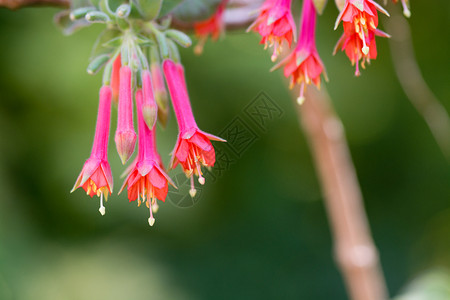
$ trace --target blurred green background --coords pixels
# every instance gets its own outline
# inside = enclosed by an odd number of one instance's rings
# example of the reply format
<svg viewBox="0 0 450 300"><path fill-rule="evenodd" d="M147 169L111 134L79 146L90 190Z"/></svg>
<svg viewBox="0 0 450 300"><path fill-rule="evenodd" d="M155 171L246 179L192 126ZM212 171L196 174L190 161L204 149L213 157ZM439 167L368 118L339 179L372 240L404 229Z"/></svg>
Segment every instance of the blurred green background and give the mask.
<svg viewBox="0 0 450 300"><path fill-rule="evenodd" d="M28 8L13 12L0 8L0 299L326 299L348 299L343 282L333 260L332 240L319 186L310 153L280 72L269 73L271 55L263 50L256 35L230 31L224 41L206 44L204 56L193 56L192 49L182 50L192 104L198 123L203 130L217 134L237 116L242 116L245 107L263 90L285 113L268 124L265 132L254 129L259 137L219 179L207 183L198 202L193 207L180 208L168 201L161 205L153 229L147 225L148 210L127 201L125 194L111 196L104 218L98 212L98 200L89 198L80 190L69 192L91 148L101 76L90 77L85 71L91 47L103 26L94 25L69 37L63 36L51 21L56 8ZM423 120L408 101L395 76L386 39L378 39L379 58L358 78L353 77L354 70L342 52L334 57L330 54L342 30L331 31L338 11L331 2L318 24L318 49L327 67L330 82L327 86L337 111L343 121L364 197L372 230L391 295L398 295L410 281L429 270L437 270L426 283L436 277L448 289L446 269L450 264L450 168ZM412 17L410 21L417 58L425 79L446 108L450 109L449 61L450 45L450 2L446 0L432 1L412 1ZM169 127L159 131L159 148L165 163L175 142L177 127L173 115ZM120 164L114 145L110 143L110 158L117 192L122 182L119 177L124 168ZM447 293L441 298L428 296L419 299L450 299Z"/></svg>

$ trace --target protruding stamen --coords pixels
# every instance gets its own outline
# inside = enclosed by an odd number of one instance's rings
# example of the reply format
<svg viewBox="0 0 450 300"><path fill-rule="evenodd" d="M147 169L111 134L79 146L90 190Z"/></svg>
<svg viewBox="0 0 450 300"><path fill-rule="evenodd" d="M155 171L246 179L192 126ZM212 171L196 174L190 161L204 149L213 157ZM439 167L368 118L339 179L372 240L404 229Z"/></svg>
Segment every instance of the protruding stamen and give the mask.
<svg viewBox="0 0 450 300"><path fill-rule="evenodd" d="M278 57L278 55L280 52L281 45L276 41L273 46L273 53L271 57L272 62L275 62Z"/></svg>
<svg viewBox="0 0 450 300"><path fill-rule="evenodd" d="M297 101L298 105L302 105L303 104L305 100L304 93L304 83L302 82L300 89L300 94L298 98L297 97Z"/></svg>
<svg viewBox="0 0 450 300"><path fill-rule="evenodd" d="M405 17L409 18L411 16L411 12L408 7L405 0L401 0L402 5L403 9L403 13Z"/></svg>
<svg viewBox="0 0 450 300"><path fill-rule="evenodd" d="M153 226L155 222L155 218L153 216L152 210L152 206L149 202L152 200L149 198L147 198L147 203L149 208L150 216L148 220L150 226Z"/></svg>
<svg viewBox="0 0 450 300"><path fill-rule="evenodd" d="M191 188L189 192L190 195L193 199L195 196L197 191L196 190L194 184L193 176L192 174L190 178L191 182Z"/></svg>
<svg viewBox="0 0 450 300"><path fill-rule="evenodd" d="M363 44L362 51L365 54L363 55L368 55L369 51L369 48L366 44L365 38L365 34L363 30L361 30L361 35Z"/></svg>
<svg viewBox="0 0 450 300"><path fill-rule="evenodd" d="M159 210L159 206L156 201L152 206L152 209L153 213L157 213L157 211Z"/></svg>
<svg viewBox="0 0 450 300"><path fill-rule="evenodd" d="M100 206L99 211L103 217L104 214L105 215L106 210L104 205L103 204L103 191L100 195Z"/></svg>

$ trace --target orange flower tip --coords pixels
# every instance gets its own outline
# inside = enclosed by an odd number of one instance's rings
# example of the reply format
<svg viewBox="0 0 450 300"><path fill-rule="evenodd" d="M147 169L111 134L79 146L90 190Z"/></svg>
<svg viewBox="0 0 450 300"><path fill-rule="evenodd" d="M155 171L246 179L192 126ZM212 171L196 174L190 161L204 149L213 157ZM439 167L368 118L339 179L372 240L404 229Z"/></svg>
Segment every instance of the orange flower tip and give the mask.
<svg viewBox="0 0 450 300"><path fill-rule="evenodd" d="M143 105L142 110L143 117L146 124L151 131L156 123L158 111L157 106L151 105Z"/></svg>
<svg viewBox="0 0 450 300"><path fill-rule="evenodd" d="M150 226L153 226L155 222L155 218L151 216L151 217L148 218L148 222Z"/></svg>
<svg viewBox="0 0 450 300"><path fill-rule="evenodd" d="M159 207L157 203L155 202L156 203L152 205L152 209L153 213L157 213L159 209Z"/></svg>
<svg viewBox="0 0 450 300"><path fill-rule="evenodd" d="M295 100L297 100L297 104L301 106L304 102L305 101L305 97L304 96L300 96Z"/></svg>
<svg viewBox="0 0 450 300"><path fill-rule="evenodd" d="M191 188L189 191L190 196L193 198L194 198L197 192L195 188Z"/></svg>
<svg viewBox="0 0 450 300"><path fill-rule="evenodd" d="M125 164L134 152L136 139L136 133L133 131L123 131L125 132L117 133L115 137L115 141L118 153L122 162L122 164Z"/></svg>

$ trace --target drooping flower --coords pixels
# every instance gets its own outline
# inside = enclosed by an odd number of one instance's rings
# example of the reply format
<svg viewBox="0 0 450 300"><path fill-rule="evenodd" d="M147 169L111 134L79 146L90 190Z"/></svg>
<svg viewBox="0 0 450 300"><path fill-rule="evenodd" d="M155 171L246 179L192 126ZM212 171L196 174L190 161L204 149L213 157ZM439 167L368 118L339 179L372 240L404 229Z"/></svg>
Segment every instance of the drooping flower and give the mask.
<svg viewBox="0 0 450 300"><path fill-rule="evenodd" d="M362 61L361 65L364 69L366 60L369 64L371 59L375 59L377 54L375 40L375 36L389 37L389 35L377 29L378 23L378 10L389 16L388 12L385 10L378 4L372 0L346 0L345 5L338 17L335 24L335 30L341 21L343 22L344 31L335 48L335 53L339 48L346 53L353 65L356 65L355 75L360 76L359 65L359 61Z"/></svg>
<svg viewBox="0 0 450 300"><path fill-rule="evenodd" d="M280 53L281 53L283 41L286 41L290 47L296 34L296 30L295 23L292 16L291 9L291 0L266 0L262 6L258 17L250 26L247 31L253 30L259 33L262 37L261 44L265 44L266 49L268 46L273 47L272 61L275 61Z"/></svg>
<svg viewBox="0 0 450 300"><path fill-rule="evenodd" d="M318 54L315 41L316 11L312 0L304 0L303 4L300 28L299 38L297 46L292 53L272 69L275 69L285 64L284 70L284 74L286 77L290 77L290 89L296 84L300 84L300 95L297 100L300 105L304 100L304 95L305 84L308 85L313 83L320 88L321 78L322 74L327 81L327 76L324 65Z"/></svg>
<svg viewBox="0 0 450 300"><path fill-rule="evenodd" d="M116 104L118 103L118 99L120 86L120 77L121 59L121 55L119 54L114 61L112 68L111 77L112 101Z"/></svg>
<svg viewBox="0 0 450 300"><path fill-rule="evenodd" d="M72 192L81 186L91 198L95 195L100 196L100 206L99 211L103 216L105 213L105 208L103 204L103 198L104 196L106 201L113 188L113 182L110 165L108 164L107 152L109 137L110 124L111 104L112 92L110 86L104 86L100 89L99 106L94 141L90 157L85 163L79 176L71 192Z"/></svg>
<svg viewBox="0 0 450 300"><path fill-rule="evenodd" d="M194 52L199 55L203 52L203 48L208 38L210 35L213 41L217 41L219 37L223 34L225 30L224 15L225 8L228 0L222 0L217 9L211 17L203 21L199 21L194 23L194 28L195 34L199 41L195 47Z"/></svg>
<svg viewBox="0 0 450 300"><path fill-rule="evenodd" d="M157 104L155 100L153 91L151 75L150 71L144 70L142 73L142 87L143 85L142 91L143 97L142 112L144 120L147 125L150 129L153 128L157 120L158 108Z"/></svg>
<svg viewBox="0 0 450 300"><path fill-rule="evenodd" d="M117 129L115 135L115 141L118 153L124 165L134 151L136 139L136 135L133 123L133 110L132 87L132 72L129 66L125 65L120 68L120 88L119 92L118 115Z"/></svg>
<svg viewBox="0 0 450 300"><path fill-rule="evenodd" d="M403 11L404 16L408 18L411 16L410 6L409 4L409 0L401 0ZM397 0L393 0L394 3L396 3L399 1Z"/></svg>
<svg viewBox="0 0 450 300"><path fill-rule="evenodd" d="M169 59L163 61L163 67L179 128L179 132L176 144L172 153L170 168L175 168L179 163L187 176L191 178L191 188L190 193L193 198L196 192L194 185L193 176L196 175L200 184L205 184L205 179L201 170L201 166L210 167L214 166L215 160L215 152L210 140L220 141L224 142L225 140L200 130L195 121L191 108L185 80L183 67Z"/></svg>
<svg viewBox="0 0 450 300"><path fill-rule="evenodd" d="M119 193L127 187L128 196L129 202L137 200L140 207L141 202L145 202L147 207L149 208L150 216L148 220L150 226L153 226L155 219L152 214L157 210L157 200L164 201L167 195L168 189L168 183L174 185L171 179L163 170L161 160L156 148L155 127L149 128L144 120L143 113L143 97L142 90L138 89L136 93L137 114L139 139L138 142L138 156Z"/></svg>
<svg viewBox="0 0 450 300"><path fill-rule="evenodd" d="M151 73L152 84L154 92L154 96L158 107L158 121L165 127L167 123L168 119L168 113L169 109L168 102L168 97L166 89L164 80L159 62L155 62L157 63L152 63L150 67Z"/></svg>

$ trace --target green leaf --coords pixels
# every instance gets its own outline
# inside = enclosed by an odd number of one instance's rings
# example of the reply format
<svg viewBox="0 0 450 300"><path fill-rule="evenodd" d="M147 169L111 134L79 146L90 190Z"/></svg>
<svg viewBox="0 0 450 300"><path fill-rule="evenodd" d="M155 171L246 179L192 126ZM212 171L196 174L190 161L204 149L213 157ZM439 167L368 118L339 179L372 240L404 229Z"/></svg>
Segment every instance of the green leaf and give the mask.
<svg viewBox="0 0 450 300"><path fill-rule="evenodd" d="M91 61L95 58L103 54L110 54L114 52L115 48L110 46L110 42L116 38L120 36L121 32L119 30L113 29L105 29L100 35L94 45L89 61Z"/></svg>
<svg viewBox="0 0 450 300"><path fill-rule="evenodd" d="M97 73L108 61L110 59L110 55L104 54L101 55L93 59L87 68L87 72L88 74L93 75Z"/></svg>
<svg viewBox="0 0 450 300"><path fill-rule="evenodd" d="M145 20L151 20L155 19L158 15L160 11L163 1L164 0L131 0L132 5L139 13L144 19Z"/></svg>
<svg viewBox="0 0 450 300"><path fill-rule="evenodd" d="M174 16L181 21L188 22L199 21L204 20L211 16L216 10L218 5L220 4L221 0L184 0L180 5L176 7L173 11Z"/></svg>
<svg viewBox="0 0 450 300"><path fill-rule="evenodd" d="M90 25L91 24L84 19L85 18L78 20L72 21L70 18L70 10L65 10L55 15L54 20L55 24L62 30L63 34L68 35L69 35L82 28Z"/></svg>
<svg viewBox="0 0 450 300"><path fill-rule="evenodd" d="M321 15L323 12L326 6L327 2L327 0L313 0L314 5L316 10L319 15Z"/></svg>
<svg viewBox="0 0 450 300"><path fill-rule="evenodd" d="M160 18L165 16L172 12L177 6L181 4L184 0L164 0L162 4L162 6L159 15Z"/></svg>

